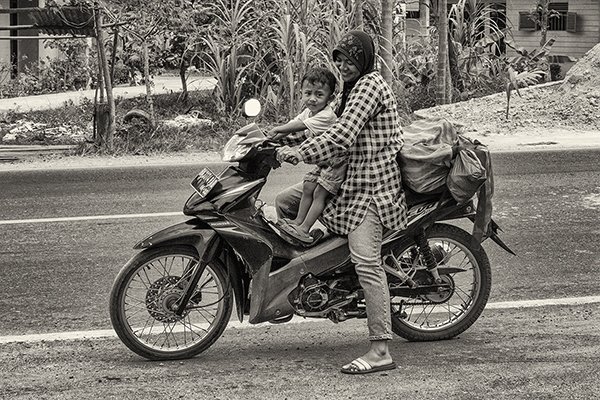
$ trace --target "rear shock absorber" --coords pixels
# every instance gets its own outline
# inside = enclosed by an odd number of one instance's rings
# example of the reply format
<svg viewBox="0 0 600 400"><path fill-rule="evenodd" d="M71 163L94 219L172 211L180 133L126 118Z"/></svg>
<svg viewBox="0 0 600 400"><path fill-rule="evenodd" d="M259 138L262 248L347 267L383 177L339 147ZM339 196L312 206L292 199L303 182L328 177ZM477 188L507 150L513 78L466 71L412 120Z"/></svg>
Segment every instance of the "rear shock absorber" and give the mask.
<svg viewBox="0 0 600 400"><path fill-rule="evenodd" d="M434 278L436 283L440 283L442 282L439 274L436 260L430 247L425 233L425 229L421 229L419 233L414 237L414 240L417 245L419 249L424 262L428 270Z"/></svg>

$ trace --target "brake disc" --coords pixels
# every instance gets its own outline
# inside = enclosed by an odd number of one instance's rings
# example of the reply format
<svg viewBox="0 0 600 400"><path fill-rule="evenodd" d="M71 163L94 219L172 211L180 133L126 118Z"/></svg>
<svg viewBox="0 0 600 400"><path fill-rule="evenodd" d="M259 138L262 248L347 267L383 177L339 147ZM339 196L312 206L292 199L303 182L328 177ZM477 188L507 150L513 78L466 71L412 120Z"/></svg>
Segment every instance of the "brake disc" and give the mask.
<svg viewBox="0 0 600 400"><path fill-rule="evenodd" d="M176 315L173 309L175 303L183 296L183 289L177 285L182 278L178 276L166 276L157 280L151 284L146 294L146 307L150 315L159 322L166 323L171 323L180 320L188 314L185 312L180 316Z"/></svg>

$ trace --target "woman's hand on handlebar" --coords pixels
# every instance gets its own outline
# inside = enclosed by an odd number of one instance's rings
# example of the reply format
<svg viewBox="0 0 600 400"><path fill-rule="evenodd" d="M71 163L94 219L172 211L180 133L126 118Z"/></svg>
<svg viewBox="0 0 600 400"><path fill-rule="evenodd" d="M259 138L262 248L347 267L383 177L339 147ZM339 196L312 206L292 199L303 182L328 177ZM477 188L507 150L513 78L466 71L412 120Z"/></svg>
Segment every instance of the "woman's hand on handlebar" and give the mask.
<svg viewBox="0 0 600 400"><path fill-rule="evenodd" d="M297 149L286 146L277 149L277 160L281 162L287 162L295 165L302 161L302 157Z"/></svg>

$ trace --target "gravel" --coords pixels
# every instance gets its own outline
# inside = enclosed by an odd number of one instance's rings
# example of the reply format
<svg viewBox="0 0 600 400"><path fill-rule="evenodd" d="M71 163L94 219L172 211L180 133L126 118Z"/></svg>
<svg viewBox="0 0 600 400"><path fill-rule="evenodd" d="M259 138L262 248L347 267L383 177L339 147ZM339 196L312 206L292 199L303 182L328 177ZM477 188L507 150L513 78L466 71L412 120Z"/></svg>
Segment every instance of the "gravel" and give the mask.
<svg viewBox="0 0 600 400"><path fill-rule="evenodd" d="M442 117L465 126L465 132L476 132L484 135L509 135L523 131L549 130L556 129L583 131L600 131L600 43L592 49L576 64L571 68L563 81L539 85L519 90L519 94L513 90L511 94L509 114L507 119L506 114L507 97L505 92L472 100L420 110L417 114L424 117Z"/></svg>

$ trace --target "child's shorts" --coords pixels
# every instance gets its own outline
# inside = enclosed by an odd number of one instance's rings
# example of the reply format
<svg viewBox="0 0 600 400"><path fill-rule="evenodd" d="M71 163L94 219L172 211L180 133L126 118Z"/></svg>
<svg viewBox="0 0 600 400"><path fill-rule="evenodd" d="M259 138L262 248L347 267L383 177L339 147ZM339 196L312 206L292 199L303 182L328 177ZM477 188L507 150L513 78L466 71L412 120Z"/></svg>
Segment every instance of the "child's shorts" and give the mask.
<svg viewBox="0 0 600 400"><path fill-rule="evenodd" d="M330 166L322 167L318 166L304 176L304 182L311 182L316 183L333 195L337 194L342 184L345 179L347 167L347 163L342 163L335 166Z"/></svg>

